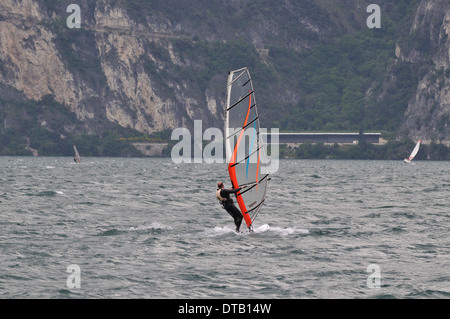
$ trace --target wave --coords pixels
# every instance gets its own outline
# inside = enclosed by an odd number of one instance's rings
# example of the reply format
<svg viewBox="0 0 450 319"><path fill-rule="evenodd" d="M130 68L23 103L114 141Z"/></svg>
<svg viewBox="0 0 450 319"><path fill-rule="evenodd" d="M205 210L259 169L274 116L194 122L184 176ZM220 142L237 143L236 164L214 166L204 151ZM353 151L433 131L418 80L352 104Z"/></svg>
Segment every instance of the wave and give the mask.
<svg viewBox="0 0 450 319"><path fill-rule="evenodd" d="M270 227L269 230L270 231L283 237L285 236L294 235L305 235L309 234L309 230L300 228L290 227L285 228L277 227Z"/></svg>
<svg viewBox="0 0 450 319"><path fill-rule="evenodd" d="M217 226L212 229L209 229L203 232L202 235L206 237L212 237L219 236L227 234L235 233L235 230L231 228L225 226L219 227L221 226Z"/></svg>
<svg viewBox="0 0 450 319"><path fill-rule="evenodd" d="M263 236L264 233L269 234L274 234L283 237L291 235L304 235L309 234L309 230L305 229L290 227L285 228L279 227L274 227L270 226L267 230L259 232L257 230L253 233L249 233L246 229L244 230L241 228L241 233L236 233L234 229L226 226L217 226L212 229L209 229L201 233L202 236L209 237L213 237L225 235L230 234L234 234L239 236L243 236L254 235Z"/></svg>
<svg viewBox="0 0 450 319"><path fill-rule="evenodd" d="M127 230L130 232L144 232L156 230L172 230L173 228L169 226L167 226L157 222L153 222L152 224L148 225L144 225L133 227L129 227Z"/></svg>
<svg viewBox="0 0 450 319"><path fill-rule="evenodd" d="M101 231L98 235L99 236L113 236L117 235L133 233L148 234L148 233L155 234L162 233L168 230L172 230L172 227L168 226L166 226L157 222L153 222L152 224L148 225L125 227L113 228L105 231Z"/></svg>
<svg viewBox="0 0 450 319"><path fill-rule="evenodd" d="M44 197L46 196L51 197L56 196L57 193L54 191L42 191L36 194L33 195L38 196L44 196Z"/></svg>
<svg viewBox="0 0 450 319"><path fill-rule="evenodd" d="M60 191L47 190L45 191L41 191L37 193L28 193L25 195L30 196L47 197L53 197L57 195L64 195L64 192Z"/></svg>

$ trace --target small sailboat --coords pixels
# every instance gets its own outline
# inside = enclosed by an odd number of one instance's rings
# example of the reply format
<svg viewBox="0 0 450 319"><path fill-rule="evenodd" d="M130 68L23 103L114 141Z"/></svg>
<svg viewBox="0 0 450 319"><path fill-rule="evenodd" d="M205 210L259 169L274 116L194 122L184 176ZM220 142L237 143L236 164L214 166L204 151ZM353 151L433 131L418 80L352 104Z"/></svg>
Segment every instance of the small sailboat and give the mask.
<svg viewBox="0 0 450 319"><path fill-rule="evenodd" d="M74 161L77 163L81 163L81 158L75 145L73 145L73 147L75 154Z"/></svg>
<svg viewBox="0 0 450 319"><path fill-rule="evenodd" d="M411 163L411 162L414 158L418 152L420 147L420 139L419 139L414 148L410 156L409 157L404 159L404 162L407 163Z"/></svg>

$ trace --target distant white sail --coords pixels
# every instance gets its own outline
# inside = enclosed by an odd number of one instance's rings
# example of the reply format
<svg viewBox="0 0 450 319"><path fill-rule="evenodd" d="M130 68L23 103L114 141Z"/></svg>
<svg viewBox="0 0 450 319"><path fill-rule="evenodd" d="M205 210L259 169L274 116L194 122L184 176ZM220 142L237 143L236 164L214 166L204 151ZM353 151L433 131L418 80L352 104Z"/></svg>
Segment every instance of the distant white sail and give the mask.
<svg viewBox="0 0 450 319"><path fill-rule="evenodd" d="M420 139L419 139L413 150L411 154L408 158L404 159L405 162L410 163L414 158L417 154L419 150L420 146Z"/></svg>
<svg viewBox="0 0 450 319"><path fill-rule="evenodd" d="M75 156L74 161L78 163L79 163L81 162L81 158L75 145L73 145L74 153L75 151Z"/></svg>

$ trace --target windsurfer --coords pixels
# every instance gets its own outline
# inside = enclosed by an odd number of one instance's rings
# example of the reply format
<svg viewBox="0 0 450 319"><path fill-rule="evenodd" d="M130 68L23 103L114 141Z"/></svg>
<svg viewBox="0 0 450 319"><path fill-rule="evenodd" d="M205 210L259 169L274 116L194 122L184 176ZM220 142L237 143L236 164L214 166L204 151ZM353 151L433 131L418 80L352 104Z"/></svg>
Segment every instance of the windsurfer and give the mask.
<svg viewBox="0 0 450 319"><path fill-rule="evenodd" d="M233 217L236 228L236 232L239 232L243 217L239 209L234 205L233 200L230 196L230 194L236 193L241 190L241 188L231 189L224 189L224 185L223 182L218 182L217 187L216 196L219 201L224 209Z"/></svg>

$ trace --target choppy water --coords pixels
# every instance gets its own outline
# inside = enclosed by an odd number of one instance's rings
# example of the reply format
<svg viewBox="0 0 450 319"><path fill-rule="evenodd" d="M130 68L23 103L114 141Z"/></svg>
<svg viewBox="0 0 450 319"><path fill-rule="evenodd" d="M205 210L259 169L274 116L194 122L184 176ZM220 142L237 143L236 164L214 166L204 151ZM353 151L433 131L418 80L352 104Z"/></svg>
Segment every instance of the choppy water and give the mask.
<svg viewBox="0 0 450 319"><path fill-rule="evenodd" d="M82 164L77 164L67 157L0 157L0 298L339 298L450 298L450 162L417 161L413 166L397 161L282 160L277 174L273 175L266 203L256 222L256 226L270 224L270 230L261 233L235 234L231 217L220 208L215 197L216 180L228 181L223 165L175 164L169 159L129 158L84 158ZM73 273L67 271L71 264L80 267Z"/></svg>

